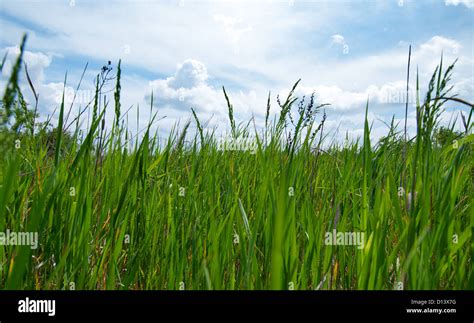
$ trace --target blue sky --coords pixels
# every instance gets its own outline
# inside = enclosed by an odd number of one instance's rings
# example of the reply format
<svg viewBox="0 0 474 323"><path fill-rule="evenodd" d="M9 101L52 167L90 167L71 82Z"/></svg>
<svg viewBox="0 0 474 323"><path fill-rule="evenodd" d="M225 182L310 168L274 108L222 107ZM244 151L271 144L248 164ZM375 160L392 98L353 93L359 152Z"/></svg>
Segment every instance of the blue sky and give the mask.
<svg viewBox="0 0 474 323"><path fill-rule="evenodd" d="M2 91L18 44L23 33L28 32L26 61L40 96L40 111L43 118L55 111L65 72L68 71L68 93L73 93L85 64L89 64L77 105L84 105L91 96L94 78L102 65L111 60L114 66L122 58L123 80L122 95L124 110L130 106L130 130L136 130L136 109L140 109L139 128L145 126L149 116L149 96L153 90L158 116L167 116L158 126L164 136L176 121L188 119L193 106L201 119L208 121L207 126L224 130L228 127L225 102L221 87L228 89L238 120L245 121L255 115L257 125L262 125L268 92L284 95L296 80L302 79L297 95L307 95L315 91L318 102L332 104L328 109L328 128L337 139L349 134L355 138L362 132L365 101L369 98L370 118L373 123L373 137L379 137L387 132L384 122L389 122L393 114L400 121L405 110L399 99L405 86L408 45L412 45L412 76L419 69L421 83L426 84L442 53L448 62L459 58L453 79L456 92L466 99L474 100L474 0L402 1L301 1L148 1L44 1L0 0L0 54L8 53L7 65L0 80ZM442 119L446 123L464 108L454 105L448 108ZM412 108L409 121L410 131L414 131L414 112ZM114 114L112 110L106 116L110 125ZM274 99L273 113L278 113Z"/></svg>

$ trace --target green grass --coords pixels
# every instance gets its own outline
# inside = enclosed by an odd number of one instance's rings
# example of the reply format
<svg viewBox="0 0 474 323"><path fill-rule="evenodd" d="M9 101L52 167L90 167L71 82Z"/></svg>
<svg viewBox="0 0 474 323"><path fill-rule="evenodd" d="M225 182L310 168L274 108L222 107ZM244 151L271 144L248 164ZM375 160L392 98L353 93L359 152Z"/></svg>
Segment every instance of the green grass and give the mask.
<svg viewBox="0 0 474 323"><path fill-rule="evenodd" d="M474 289L472 234L474 229L473 191L474 172L472 127L469 114L465 132L455 143L439 144L434 138L437 122L447 91L451 67L444 71L441 64L433 75L428 96L417 104L418 126L416 137L406 144L393 125L384 139L376 143L370 141L370 124L366 121L363 139L344 146L335 144L322 150L323 129L299 111L293 128L287 126L297 99L292 91L281 105L281 114L272 122L267 115L265 129L257 132L251 123L238 123L234 118L231 98L225 92L233 138L252 136L259 142L256 154L245 151L220 151L215 133L205 131L194 110L190 111L193 122L173 131L164 145L149 129L157 120L153 117L143 136L131 138L120 118L120 101L109 104L116 114L113 130L106 132L101 124L106 109L95 101L93 119L85 136L66 132L64 101L60 106L58 127L52 145L44 128L30 127L35 119L27 116L17 131L12 132L13 112L26 107L17 84L22 60L20 56L2 100L0 199L0 230L39 232L39 246L35 251L27 246L0 245L0 288L5 289L107 289L177 289L184 285L186 289L378 289L437 289ZM365 232L365 247L324 245L324 237L335 225L338 231ZM119 73L114 98L120 100L120 77ZM101 98L97 77L97 97ZM21 142L19 149L14 146L17 139ZM406 183L399 197L401 183Z"/></svg>

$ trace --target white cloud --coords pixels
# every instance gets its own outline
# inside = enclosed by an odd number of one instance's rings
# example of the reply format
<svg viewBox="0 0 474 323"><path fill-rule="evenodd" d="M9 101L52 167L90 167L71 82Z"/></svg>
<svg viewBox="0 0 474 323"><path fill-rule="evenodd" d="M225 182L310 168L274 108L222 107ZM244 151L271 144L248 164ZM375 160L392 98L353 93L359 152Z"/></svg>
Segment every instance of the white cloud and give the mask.
<svg viewBox="0 0 474 323"><path fill-rule="evenodd" d="M41 52L34 52L26 50L23 56L23 61L27 66L29 75L36 91L41 97L42 106L50 106L57 103L57 99L62 93L63 87L62 83L59 90L59 83L51 83L45 84L44 71L52 63L52 57ZM5 64L1 74L2 86L0 89L0 94L3 94L5 89L4 87L12 71L13 65L16 61L19 51L18 47L7 47L0 50L2 56L7 53ZM34 102L34 98L30 87L27 83L24 67L22 65L19 77L19 84L23 94L27 102L30 103ZM43 114L47 114L48 110L42 110Z"/></svg>
<svg viewBox="0 0 474 323"><path fill-rule="evenodd" d="M167 84L174 89L185 88L189 89L197 86L204 85L208 77L206 66L202 63L196 60L188 59L183 62L183 63L178 65L175 75L171 77L166 80Z"/></svg>
<svg viewBox="0 0 474 323"><path fill-rule="evenodd" d="M228 111L224 95L221 88L216 88L207 82L208 77L206 66L201 62L194 59L186 59L183 63L179 64L173 76L155 80L149 82L149 93L153 90L154 105L162 115L166 115L168 119L168 126L181 118L186 118L190 116L190 107L194 108L201 120L209 120L209 126L219 126L221 130L224 130L228 122L227 115ZM232 91L226 88L226 91L234 108L235 116L238 121L248 121L259 105L263 107L264 102L260 102L255 90L246 91ZM151 101L148 92L145 96L147 102Z"/></svg>
<svg viewBox="0 0 474 323"><path fill-rule="evenodd" d="M435 36L426 42L420 45L418 50L415 54L420 57L431 56L429 57L435 56L439 56L441 52L448 52L448 56L457 55L463 46L458 42L458 41L440 36Z"/></svg>
<svg viewBox="0 0 474 323"><path fill-rule="evenodd" d="M448 5L452 5L456 6L460 4L462 4L466 6L466 7L471 9L474 8L474 0L445 0L445 4Z"/></svg>
<svg viewBox="0 0 474 323"><path fill-rule="evenodd" d="M183 110L188 111L192 105L196 105L197 109L209 112L215 112L217 103L215 90L211 86L207 84L208 75L206 67L202 62L192 59L186 59L183 63L178 65L176 71L173 76L163 79L157 79L148 83L154 95L154 104L159 107L162 105L166 105L177 110Z"/></svg>
<svg viewBox="0 0 474 323"><path fill-rule="evenodd" d="M473 77L467 78L462 79L458 81L455 80L453 83L454 87L453 89L453 93L455 93L459 95L459 97L464 98L471 100L473 100L474 98L473 96L474 92L474 75Z"/></svg>
<svg viewBox="0 0 474 323"><path fill-rule="evenodd" d="M79 106L85 106L94 96L93 87L85 87L76 92L72 86L67 85L64 87L64 82L48 82L45 77L45 72L51 65L54 56L38 51L33 51L25 50L23 56L23 63L27 65L29 75L36 93L39 98L38 104L39 120L44 121L51 115L53 124L56 123L63 93L64 92L64 100L66 113L74 99L73 114L77 111ZM18 47L6 47L0 50L1 57L8 52L6 59L0 78L0 96L2 96L11 73L13 65L16 61L19 51ZM24 65L22 65L20 71L18 83L25 101L30 105L31 110L35 102L35 99L31 88L27 80Z"/></svg>
<svg viewBox="0 0 474 323"><path fill-rule="evenodd" d="M42 82L44 79L44 69L48 67L52 61L52 57L41 52L33 52L26 50L23 56L23 61L27 66L29 75L32 81ZM13 47L7 47L1 50L2 56L7 52L7 59L4 67L2 70L2 77L8 77L11 73L12 67L16 60L17 55L19 54L19 49L17 45Z"/></svg>

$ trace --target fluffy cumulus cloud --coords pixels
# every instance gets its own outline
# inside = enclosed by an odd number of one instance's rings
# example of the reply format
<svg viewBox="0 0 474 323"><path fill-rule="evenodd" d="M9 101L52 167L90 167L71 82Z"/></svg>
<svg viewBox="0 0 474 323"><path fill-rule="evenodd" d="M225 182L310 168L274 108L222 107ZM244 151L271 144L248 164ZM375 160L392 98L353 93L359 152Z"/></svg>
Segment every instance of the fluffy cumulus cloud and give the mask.
<svg viewBox="0 0 474 323"><path fill-rule="evenodd" d="M93 98L93 94L92 90L80 90L76 92L73 87L69 86L64 87L63 82L48 82L45 76L45 72L50 66L53 60L53 56L39 51L33 51L25 50L23 56L23 63L19 76L19 86L27 103L30 107L34 105L35 99L31 88L27 80L26 73L24 66L27 67L28 74L34 87L36 93L39 97L38 109L40 120L45 120L48 116L52 116L52 121L56 122L58 108L61 102L63 93L65 94L65 104L68 108L73 101L74 96L76 96L75 101L76 105L85 105ZM5 88L19 53L19 47L6 47L0 50L0 56L6 55L6 60L0 78L0 96L3 95Z"/></svg>
<svg viewBox="0 0 474 323"><path fill-rule="evenodd" d="M184 117L189 117L191 107L195 110L199 117L209 121L209 125L214 126L219 126L225 128L227 120L227 115L228 111L224 95L221 88L216 88L208 82L209 76L205 64L195 59L186 59L185 61L177 65L175 73L170 77L154 80L149 82L149 93L153 92L154 106L163 112L169 120L176 121ZM256 91L232 91L228 89L226 90L235 109L236 117L239 117L246 121L251 117L255 107L263 102L258 101ZM150 103L151 95L146 93L145 100Z"/></svg>
<svg viewBox="0 0 474 323"><path fill-rule="evenodd" d="M413 54L419 58L431 58L434 56L439 56L442 51L446 51L449 56L454 56L458 55L462 47L462 45L456 40L440 36L435 36L426 42L421 44L418 50Z"/></svg>
<svg viewBox="0 0 474 323"><path fill-rule="evenodd" d="M474 8L474 0L445 0L445 4L448 5L452 5L457 6L460 4L464 5L469 8L472 9Z"/></svg>
<svg viewBox="0 0 474 323"><path fill-rule="evenodd" d="M40 82L44 81L44 71L51 63L52 57L41 52L37 52L25 51L23 59L28 68L28 72L32 81L36 81ZM16 60L16 58L20 52L18 46L13 47L7 47L0 50L2 56L6 54L6 59L5 64L2 70L2 77L4 78L8 77L11 73L12 67ZM20 77L24 77L23 75Z"/></svg>
<svg viewBox="0 0 474 323"><path fill-rule="evenodd" d="M216 96L215 89L207 83L208 77L207 68L203 63L193 59L188 59L178 65L176 71L173 76L162 79L153 80L149 84L154 96L154 105L157 107L167 107L172 109L189 111L190 107L194 106L195 109L208 112L217 112L216 107L218 103ZM151 98L148 94L147 99Z"/></svg>
<svg viewBox="0 0 474 323"><path fill-rule="evenodd" d="M24 51L23 62L27 67L29 75L37 93L41 96L42 101L47 105L50 105L56 102L57 98L62 91L62 87L59 89L55 83L44 83L44 71L51 63L52 57L41 52ZM1 84L0 93L3 93L6 84L12 71L13 65L15 64L19 51L19 47L7 47L0 50L2 56L6 54L6 59L5 64L2 70L1 79ZM19 83L26 100L30 103L33 102L33 96L26 79L26 75L22 65L22 71L19 76Z"/></svg>
<svg viewBox="0 0 474 323"><path fill-rule="evenodd" d="M167 79L166 82L169 86L175 89L183 88L188 89L199 86L204 85L208 78L208 75L206 67L204 64L196 60L188 59L178 66L176 72L174 76Z"/></svg>

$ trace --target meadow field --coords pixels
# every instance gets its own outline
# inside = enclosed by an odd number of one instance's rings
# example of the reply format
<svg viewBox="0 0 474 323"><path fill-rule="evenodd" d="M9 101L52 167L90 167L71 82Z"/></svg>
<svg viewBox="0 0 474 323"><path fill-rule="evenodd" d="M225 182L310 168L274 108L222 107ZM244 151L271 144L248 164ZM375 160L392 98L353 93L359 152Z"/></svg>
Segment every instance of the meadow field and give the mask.
<svg viewBox="0 0 474 323"><path fill-rule="evenodd" d="M36 102L26 102L18 84L19 75L25 72L22 62L24 40L2 99L0 127L0 233L0 289L96 290L100 289L169 290L260 290L264 289L305 290L378 290L473 289L474 171L472 120L472 104L454 96L450 89L450 77L456 66L441 59L425 93L417 93L417 136L407 138L403 126L392 123L382 140L371 142L371 126L366 117L364 133L359 140L328 144L324 126L325 106L310 98L303 100L295 95L296 82L288 96L279 100L280 114L274 118L267 112L264 129L257 129L252 120L235 120L231 97L222 89L227 102L230 133L224 144L217 132L208 131L193 109L189 111L189 121L176 126L164 142L150 128L161 121L155 115L141 134L134 136L127 130L126 112L121 105L120 62L106 65L97 78L95 98L76 119L63 101L57 109L58 123L36 122ZM439 127L438 118L448 100L464 107L467 112L455 121L462 127ZM12 232L37 233L37 246L8 243ZM101 89L102 75L109 72L114 75L115 93L108 95L106 103ZM112 129L106 129L103 121L106 108L116 112ZM92 117L87 130L81 129L88 114ZM371 109L370 97L365 111Z"/></svg>

